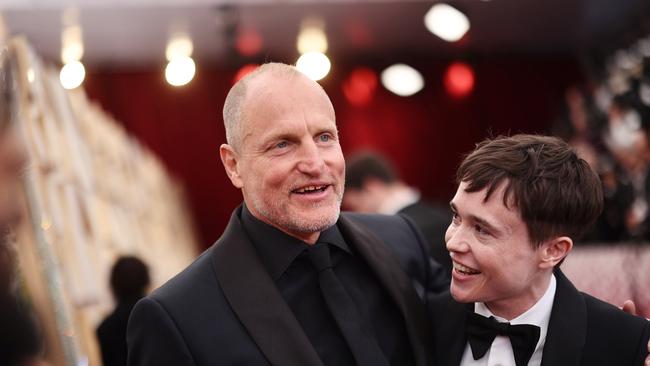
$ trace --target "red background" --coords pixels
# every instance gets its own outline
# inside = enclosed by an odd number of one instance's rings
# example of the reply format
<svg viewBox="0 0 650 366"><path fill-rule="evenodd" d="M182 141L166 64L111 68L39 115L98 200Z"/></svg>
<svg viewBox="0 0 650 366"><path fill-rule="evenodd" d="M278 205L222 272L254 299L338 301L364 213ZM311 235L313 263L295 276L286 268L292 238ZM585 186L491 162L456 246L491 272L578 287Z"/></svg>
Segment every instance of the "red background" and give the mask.
<svg viewBox="0 0 650 366"><path fill-rule="evenodd" d="M448 62L437 61L412 65L423 72L427 86L417 94L406 98L394 95L379 86L373 100L365 107L352 106L344 97L341 86L352 67L336 69L321 83L330 96L336 110L343 150L347 157L356 150L370 148L380 151L391 158L405 181L418 188L426 199L446 202L454 192L453 174L461 156L487 135L523 132L546 132L557 117L562 104L564 88L582 80L578 65L567 59L495 57L469 63L475 70L475 90L467 97L460 100L452 98L445 91L443 77ZM226 141L221 114L224 99L237 69L201 68L200 63L194 80L183 88L170 87L164 80L163 72L125 72L105 70L92 72L84 83L88 94L163 159L169 170L184 184L203 248L208 247L219 237L234 207L240 203L241 195L229 182L219 161L218 146Z"/></svg>

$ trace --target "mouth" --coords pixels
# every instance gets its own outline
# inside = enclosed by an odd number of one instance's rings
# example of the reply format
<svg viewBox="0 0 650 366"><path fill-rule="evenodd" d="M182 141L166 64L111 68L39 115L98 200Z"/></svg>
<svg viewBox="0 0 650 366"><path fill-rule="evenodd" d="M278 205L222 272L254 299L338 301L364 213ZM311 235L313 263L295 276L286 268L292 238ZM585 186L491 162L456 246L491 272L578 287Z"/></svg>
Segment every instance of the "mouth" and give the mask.
<svg viewBox="0 0 650 366"><path fill-rule="evenodd" d="M477 275L481 273L482 272L478 270L464 265L458 262L454 261L453 262L453 270L458 273L465 275Z"/></svg>
<svg viewBox="0 0 650 366"><path fill-rule="evenodd" d="M325 184L321 185L314 185L306 186L293 190L292 189L292 193L303 195L307 195L320 193L325 191L331 185Z"/></svg>

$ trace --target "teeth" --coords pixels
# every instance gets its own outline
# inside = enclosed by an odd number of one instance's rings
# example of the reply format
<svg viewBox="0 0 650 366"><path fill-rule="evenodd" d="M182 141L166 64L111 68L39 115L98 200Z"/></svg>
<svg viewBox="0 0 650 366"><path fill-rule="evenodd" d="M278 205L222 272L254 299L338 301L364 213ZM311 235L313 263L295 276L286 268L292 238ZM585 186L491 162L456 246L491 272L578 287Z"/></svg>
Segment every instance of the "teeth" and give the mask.
<svg viewBox="0 0 650 366"><path fill-rule="evenodd" d="M309 186L296 190L297 193L301 193L310 192L321 189L322 189L326 186Z"/></svg>
<svg viewBox="0 0 650 366"><path fill-rule="evenodd" d="M453 262L453 268L459 272L460 272L464 274L468 274L472 275L473 274L477 274L481 272L470 268L465 266L459 263L455 262Z"/></svg>

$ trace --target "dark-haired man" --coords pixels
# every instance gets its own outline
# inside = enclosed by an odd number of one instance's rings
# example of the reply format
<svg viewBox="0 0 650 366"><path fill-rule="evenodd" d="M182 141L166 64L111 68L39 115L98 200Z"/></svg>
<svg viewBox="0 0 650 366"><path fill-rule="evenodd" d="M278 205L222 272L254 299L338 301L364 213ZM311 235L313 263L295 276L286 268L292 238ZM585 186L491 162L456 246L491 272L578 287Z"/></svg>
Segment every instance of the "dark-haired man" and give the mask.
<svg viewBox="0 0 650 366"><path fill-rule="evenodd" d="M450 219L449 209L440 205L435 205L424 201L418 191L401 180L394 168L387 159L376 153L370 152L361 152L348 159L346 165L346 187L342 205L347 209L356 212L376 213L390 215L399 214L409 217L424 234L430 245L432 257L439 263L444 266L448 277L451 273L451 261L444 242L444 234Z"/></svg>
<svg viewBox="0 0 650 366"><path fill-rule="evenodd" d="M446 233L446 242L454 265L450 293L433 299L430 309L434 320L435 356L439 365L540 365L547 366L570 365L643 365L650 336L650 325L647 320L627 314L617 308L578 291L562 273L558 267L572 248L573 242L591 226L602 210L602 194L600 181L585 161L577 157L568 145L558 138L530 135L518 135L483 141L462 162L457 174L458 189L451 203L453 219Z"/></svg>

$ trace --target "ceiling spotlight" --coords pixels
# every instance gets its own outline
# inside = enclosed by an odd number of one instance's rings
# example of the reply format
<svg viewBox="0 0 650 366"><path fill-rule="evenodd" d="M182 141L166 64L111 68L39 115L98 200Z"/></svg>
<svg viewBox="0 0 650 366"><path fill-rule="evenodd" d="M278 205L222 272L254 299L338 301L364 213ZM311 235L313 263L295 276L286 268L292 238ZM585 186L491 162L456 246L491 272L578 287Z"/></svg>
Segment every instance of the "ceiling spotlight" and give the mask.
<svg viewBox="0 0 650 366"><path fill-rule="evenodd" d="M165 77L168 83L173 86L181 86L185 85L190 82L193 78L195 74L196 67L194 62L191 57L174 57L168 64L165 70Z"/></svg>
<svg viewBox="0 0 650 366"><path fill-rule="evenodd" d="M62 40L61 59L64 64L70 63L76 61L80 61L83 56L84 51L82 31L81 27L78 25L63 27L62 34Z"/></svg>
<svg viewBox="0 0 650 366"><path fill-rule="evenodd" d="M420 91L424 86L424 79L418 71L411 67L405 64L395 64L384 70L381 74L381 81L385 88L397 95L402 96L410 96Z"/></svg>
<svg viewBox="0 0 650 366"><path fill-rule="evenodd" d="M455 8L446 4L440 3L432 6L426 14L424 19L425 25L429 31L446 41L451 42L455 42L462 38L465 33L469 30L470 26L469 19L461 12Z"/></svg>
<svg viewBox="0 0 650 366"><path fill-rule="evenodd" d="M60 79L62 86L66 89L73 89L79 87L82 83L85 77L85 69L82 63L78 61L74 61L64 65L60 72Z"/></svg>
<svg viewBox="0 0 650 366"><path fill-rule="evenodd" d="M303 54L309 52L315 52L326 53L328 46L328 41L324 30L325 26L323 20L315 18L308 18L302 22L300 32L297 41L297 48L300 54Z"/></svg>
<svg viewBox="0 0 650 366"><path fill-rule="evenodd" d="M329 73L331 66L330 60L328 58L325 54L318 52L309 52L304 54L298 59L296 64L296 68L307 76L311 79L315 81L321 80L323 78Z"/></svg>
<svg viewBox="0 0 650 366"><path fill-rule="evenodd" d="M190 37L187 33L180 32L173 35L170 39L167 45L165 54L168 62L177 57L190 57L193 51L193 45L192 41Z"/></svg>

